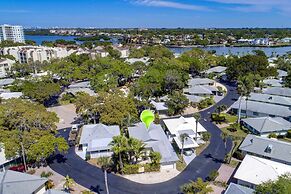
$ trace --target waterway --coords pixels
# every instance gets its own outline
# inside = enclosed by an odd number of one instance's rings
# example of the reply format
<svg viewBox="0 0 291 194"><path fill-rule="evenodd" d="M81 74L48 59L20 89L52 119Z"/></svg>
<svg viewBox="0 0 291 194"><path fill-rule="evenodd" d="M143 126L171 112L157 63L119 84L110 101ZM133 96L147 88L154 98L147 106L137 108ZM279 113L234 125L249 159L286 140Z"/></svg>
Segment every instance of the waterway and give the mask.
<svg viewBox="0 0 291 194"><path fill-rule="evenodd" d="M291 53L291 46L285 47L234 47L214 46L209 46L207 47L203 47L202 49L210 51L211 50L215 50L217 55L225 55L229 54L240 55L244 55L250 53L254 50L262 50L267 54L265 55L271 56L272 54L277 55L281 55L285 54L290 51ZM52 36L38 35L25 35L26 40L31 40L35 41L37 45L39 45L44 41L54 41L58 39L63 39L69 41L74 41L74 38L76 38L76 36L60 36L56 35ZM176 48L168 48L172 51L177 54L180 54L186 51L188 51L192 49L191 47L182 48L178 47ZM118 39L114 38L111 39L114 44L118 43ZM80 41L76 41L77 43L81 43Z"/></svg>

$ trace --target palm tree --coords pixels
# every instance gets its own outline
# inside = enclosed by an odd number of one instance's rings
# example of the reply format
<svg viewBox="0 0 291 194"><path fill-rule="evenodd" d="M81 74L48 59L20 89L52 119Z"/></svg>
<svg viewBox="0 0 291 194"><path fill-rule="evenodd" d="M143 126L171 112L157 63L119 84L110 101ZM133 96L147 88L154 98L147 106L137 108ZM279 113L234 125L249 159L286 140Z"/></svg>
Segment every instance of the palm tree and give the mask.
<svg viewBox="0 0 291 194"><path fill-rule="evenodd" d="M65 181L63 185L63 188L66 189L64 190L69 192L71 189L71 188L75 183L74 179L73 179L67 175L64 180Z"/></svg>
<svg viewBox="0 0 291 194"><path fill-rule="evenodd" d="M207 194L213 192L213 188L209 186L209 183L202 180L202 178L198 178L194 183L194 181L190 181L190 183L187 183L181 186L181 191L186 194Z"/></svg>
<svg viewBox="0 0 291 194"><path fill-rule="evenodd" d="M128 137L128 146L130 151L129 158L130 156L129 160L131 161L132 159L132 155L134 156L135 160L134 162L137 163L138 159L144 154L145 146L145 144L141 141L135 138L130 137L129 139Z"/></svg>
<svg viewBox="0 0 291 194"><path fill-rule="evenodd" d="M227 144L226 146L228 135L227 134L222 132L221 135L221 137L224 143L225 148L225 152L227 148Z"/></svg>
<svg viewBox="0 0 291 194"><path fill-rule="evenodd" d="M189 138L189 135L185 133L184 133L180 135L180 138L182 145L181 153L180 153L183 158L184 145L185 141Z"/></svg>
<svg viewBox="0 0 291 194"><path fill-rule="evenodd" d="M198 113L194 113L193 117L195 118L196 126L195 140L197 142L198 127L199 121L201 118L201 117L200 113L196 112Z"/></svg>
<svg viewBox="0 0 291 194"><path fill-rule="evenodd" d="M113 147L111 148L114 153L114 154L118 155L119 159L120 170L122 174L123 165L122 158L122 153L126 151L127 150L128 142L127 138L123 135L118 135L120 136L114 136L112 141L109 145Z"/></svg>
<svg viewBox="0 0 291 194"><path fill-rule="evenodd" d="M253 91L254 87L254 80L253 75L250 74L239 78L238 81L238 93L240 94L239 103L238 121L238 123L240 123L241 117L241 101L244 96L246 96L248 98L251 92ZM246 111L247 113L247 110Z"/></svg>
<svg viewBox="0 0 291 194"><path fill-rule="evenodd" d="M104 174L105 185L106 189L106 193L109 194L108 180L107 177L107 171L111 165L112 162L111 161L110 157L100 157L98 160L98 161L100 164L103 170Z"/></svg>

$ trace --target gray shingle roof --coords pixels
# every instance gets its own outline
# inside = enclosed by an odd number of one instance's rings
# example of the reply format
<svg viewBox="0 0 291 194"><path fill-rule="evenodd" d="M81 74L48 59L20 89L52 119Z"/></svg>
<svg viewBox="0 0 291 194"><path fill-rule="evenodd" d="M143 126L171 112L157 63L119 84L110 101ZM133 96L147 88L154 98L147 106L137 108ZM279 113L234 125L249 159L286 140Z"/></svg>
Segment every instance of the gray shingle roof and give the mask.
<svg viewBox="0 0 291 194"><path fill-rule="evenodd" d="M227 189L224 193L225 194L253 194L254 192L254 190L250 188L243 186L233 183L230 183Z"/></svg>
<svg viewBox="0 0 291 194"><path fill-rule="evenodd" d="M247 104L247 107L248 111L256 112L265 114L269 115L273 115L281 117L290 117L291 115L291 110L289 107L285 106L278 105L265 103L261 102L254 101L250 101L250 100L246 103L246 102L243 98L241 101L241 108L242 110L246 110L246 104ZM238 99L231 107L231 108L239 110L239 101Z"/></svg>
<svg viewBox="0 0 291 194"><path fill-rule="evenodd" d="M280 70L277 70L278 74L278 77L286 77L288 75L287 71L282 70L278 69Z"/></svg>
<svg viewBox="0 0 291 194"><path fill-rule="evenodd" d="M269 117L260 117L256 118L251 118L243 119L242 121L250 126L260 133L270 133L274 132L287 131L290 129L291 129L291 123L280 117L273 117L275 118Z"/></svg>
<svg viewBox="0 0 291 194"><path fill-rule="evenodd" d="M276 95L281 96L291 97L291 88L274 87L273 87L269 88L268 88L263 91L263 93L268 94Z"/></svg>
<svg viewBox="0 0 291 194"><path fill-rule="evenodd" d="M211 92L217 92L218 90L214 87L206 85L197 85L195 86L191 86L188 88L184 89L184 91L185 93L194 94L206 95L210 95L214 93Z"/></svg>
<svg viewBox="0 0 291 194"><path fill-rule="evenodd" d="M190 102L194 102L197 103L204 99L203 97L194 95L189 95L185 94L185 95Z"/></svg>
<svg viewBox="0 0 291 194"><path fill-rule="evenodd" d="M79 82L69 85L68 88L90 88L90 82L88 81L82 81L84 82Z"/></svg>
<svg viewBox="0 0 291 194"><path fill-rule="evenodd" d="M165 103L166 102L157 102L153 100L151 100L151 104L154 106L157 111L159 111L168 110L168 108Z"/></svg>
<svg viewBox="0 0 291 194"><path fill-rule="evenodd" d="M80 144L88 144L88 147L87 151L94 151L101 150L110 149L110 146L108 145L111 141L114 136L120 135L120 131L119 126L115 125L113 126L109 126L102 124L92 124L90 125L84 125L82 131L81 137L80 140Z"/></svg>
<svg viewBox="0 0 291 194"><path fill-rule="evenodd" d="M214 82L213 80L206 78L193 78L189 80L188 83L189 86L202 85L206 85L213 84Z"/></svg>
<svg viewBox="0 0 291 194"><path fill-rule="evenodd" d="M260 117L256 118L251 118L243 119L242 121L253 128L260 133L270 133L274 132L287 131L291 129L291 123L288 121L280 117L274 117L276 118L268 117Z"/></svg>
<svg viewBox="0 0 291 194"><path fill-rule="evenodd" d="M291 163L291 144L277 140L271 139L269 138L248 134L240 146L239 149L246 152L261 156L267 157L278 160L278 161L282 161L286 163ZM272 148L270 153L266 152L266 149L271 146Z"/></svg>
<svg viewBox="0 0 291 194"><path fill-rule="evenodd" d="M282 81L281 80L273 79L264 79L263 82L265 84L272 87L282 87L283 85L282 86Z"/></svg>
<svg viewBox="0 0 291 194"><path fill-rule="evenodd" d="M143 123L139 123L134 126L135 127L130 127L128 128L129 136L136 138L142 141L146 144L146 147L150 147L155 151L160 153L162 157L161 162L161 163L174 162L179 160L174 150L165 134L163 129L162 129L161 125L157 125L152 123L149 128L148 130Z"/></svg>
<svg viewBox="0 0 291 194"><path fill-rule="evenodd" d="M287 106L291 106L291 98L282 96L273 95L267 94L255 93L251 93L249 98L247 99L249 100L262 102L266 102L266 103L282 105Z"/></svg>
<svg viewBox="0 0 291 194"><path fill-rule="evenodd" d="M6 79L0 79L0 86L4 86L12 84L15 80L16 79L8 78Z"/></svg>
<svg viewBox="0 0 291 194"><path fill-rule="evenodd" d="M42 178L37 176L19 172L8 170L4 172L0 172L0 183L1 181L0 188L0 194L31 194L36 192L43 188L45 183L47 182L47 178Z"/></svg>
<svg viewBox="0 0 291 194"><path fill-rule="evenodd" d="M215 73L220 73L224 72L227 68L228 67L220 66L215 66L217 67L213 67L205 71L206 74Z"/></svg>

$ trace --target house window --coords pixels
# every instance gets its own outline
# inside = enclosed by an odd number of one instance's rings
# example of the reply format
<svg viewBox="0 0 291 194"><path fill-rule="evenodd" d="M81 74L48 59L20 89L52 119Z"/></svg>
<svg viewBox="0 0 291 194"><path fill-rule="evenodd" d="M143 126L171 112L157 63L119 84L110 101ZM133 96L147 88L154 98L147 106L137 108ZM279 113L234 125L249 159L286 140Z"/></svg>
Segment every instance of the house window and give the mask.
<svg viewBox="0 0 291 194"><path fill-rule="evenodd" d="M270 113L269 117L275 117L275 115L271 115Z"/></svg>
<svg viewBox="0 0 291 194"><path fill-rule="evenodd" d="M258 112L253 112L254 117L255 116L258 116Z"/></svg>
<svg viewBox="0 0 291 194"><path fill-rule="evenodd" d="M246 110L241 110L241 113L245 114L246 112Z"/></svg>

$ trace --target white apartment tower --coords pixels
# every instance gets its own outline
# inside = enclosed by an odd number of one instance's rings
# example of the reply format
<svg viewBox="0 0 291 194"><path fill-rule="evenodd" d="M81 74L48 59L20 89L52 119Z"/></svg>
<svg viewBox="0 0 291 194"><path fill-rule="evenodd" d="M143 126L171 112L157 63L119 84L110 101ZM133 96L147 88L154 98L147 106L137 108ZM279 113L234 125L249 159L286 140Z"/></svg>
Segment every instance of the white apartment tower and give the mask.
<svg viewBox="0 0 291 194"><path fill-rule="evenodd" d="M25 42L23 30L23 27L21 26L14 26L5 24L0 26L0 42L6 40L10 40L14 42L26 43Z"/></svg>

